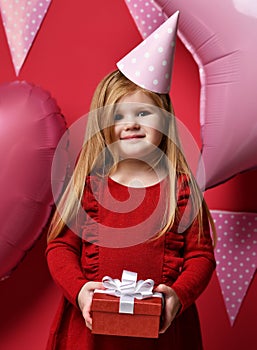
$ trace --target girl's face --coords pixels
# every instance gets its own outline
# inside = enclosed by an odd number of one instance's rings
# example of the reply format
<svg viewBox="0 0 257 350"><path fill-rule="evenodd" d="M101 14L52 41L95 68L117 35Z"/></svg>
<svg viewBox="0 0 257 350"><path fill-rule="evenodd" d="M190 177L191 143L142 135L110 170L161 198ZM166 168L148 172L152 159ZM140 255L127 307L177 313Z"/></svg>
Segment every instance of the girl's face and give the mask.
<svg viewBox="0 0 257 350"><path fill-rule="evenodd" d="M143 159L152 153L160 145L163 135L164 123L165 125L164 117L152 99L143 92L138 90L121 98L118 103L114 113L114 138L115 152L116 150L121 158L134 158Z"/></svg>

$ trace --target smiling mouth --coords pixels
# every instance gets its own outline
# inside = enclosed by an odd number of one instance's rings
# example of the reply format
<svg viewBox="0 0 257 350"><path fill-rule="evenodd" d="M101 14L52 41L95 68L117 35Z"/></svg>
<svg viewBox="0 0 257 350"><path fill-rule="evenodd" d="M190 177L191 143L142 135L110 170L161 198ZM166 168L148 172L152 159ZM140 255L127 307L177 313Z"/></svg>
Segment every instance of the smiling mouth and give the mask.
<svg viewBox="0 0 257 350"><path fill-rule="evenodd" d="M137 139L141 139L145 137L144 135L127 135L129 136L122 137L121 140L130 140Z"/></svg>

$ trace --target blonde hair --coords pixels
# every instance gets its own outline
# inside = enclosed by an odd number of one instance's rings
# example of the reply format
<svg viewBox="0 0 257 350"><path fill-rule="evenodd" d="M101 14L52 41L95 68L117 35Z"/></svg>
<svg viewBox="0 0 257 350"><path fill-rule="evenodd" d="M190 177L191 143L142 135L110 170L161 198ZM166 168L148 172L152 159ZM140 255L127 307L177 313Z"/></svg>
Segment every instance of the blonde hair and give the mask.
<svg viewBox="0 0 257 350"><path fill-rule="evenodd" d="M167 123L168 131L166 136L165 134L159 147L163 152L172 166L167 166L169 182L169 199L163 227L156 237L159 237L170 229L174 223L177 211L176 180L180 174L185 175L190 185L192 203L192 207L198 208L196 218L199 222L199 238L203 231L203 209L207 212L208 219L215 239L216 233L213 221L205 201L199 188L193 176L182 152L176 125L173 108L168 94L158 94L141 88L129 80L118 70L116 70L105 77L96 88L91 104L87 123L86 140L87 140L83 146L71 179L67 187L58 204L57 209L54 214L49 227L48 242L57 237L72 218L76 218L80 208L85 186L87 176L93 171L101 170L104 154L108 144L112 142L112 132L111 121L112 107L123 97L139 90L143 92L152 99L156 106L160 108L167 117ZM112 154L108 155L109 166L105 175L108 175L115 166L116 162ZM103 116L103 107L110 106L109 113L105 111Z"/></svg>

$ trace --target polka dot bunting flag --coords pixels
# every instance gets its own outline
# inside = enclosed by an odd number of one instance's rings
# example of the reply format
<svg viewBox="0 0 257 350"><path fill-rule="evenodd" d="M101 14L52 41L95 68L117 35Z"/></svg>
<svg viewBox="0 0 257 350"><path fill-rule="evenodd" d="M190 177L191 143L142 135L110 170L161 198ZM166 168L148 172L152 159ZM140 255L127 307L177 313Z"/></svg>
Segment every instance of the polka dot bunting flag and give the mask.
<svg viewBox="0 0 257 350"><path fill-rule="evenodd" d="M137 85L148 90L159 93L169 93L170 89L171 78L173 63L176 40L177 27L179 12L177 11L142 42L117 63L118 68L126 77Z"/></svg>
<svg viewBox="0 0 257 350"><path fill-rule="evenodd" d="M51 0L0 0L0 9L3 22L12 59L17 77L21 69L38 31L46 13L51 2Z"/></svg>
<svg viewBox="0 0 257 350"><path fill-rule="evenodd" d="M167 20L167 16L161 10L154 0L124 0L127 6L131 15L135 22L139 31L143 38L145 38L151 34L155 30L164 22Z"/></svg>
<svg viewBox="0 0 257 350"><path fill-rule="evenodd" d="M251 213L239 213L213 210L211 212L215 222L218 238L217 246L215 252L217 264L216 270L230 322L233 325L238 314L240 308L256 269L257 263L257 214Z"/></svg>

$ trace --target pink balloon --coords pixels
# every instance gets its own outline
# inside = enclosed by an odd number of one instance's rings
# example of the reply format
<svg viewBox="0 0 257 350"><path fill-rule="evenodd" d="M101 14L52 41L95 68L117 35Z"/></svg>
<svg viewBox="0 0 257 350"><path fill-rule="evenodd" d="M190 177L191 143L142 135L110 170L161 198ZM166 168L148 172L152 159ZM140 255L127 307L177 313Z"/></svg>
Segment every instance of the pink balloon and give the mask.
<svg viewBox="0 0 257 350"><path fill-rule="evenodd" d="M257 67L256 62L257 48L255 44L257 32L257 9L255 0L224 0L219 2L202 0L154 0L149 7L149 1L126 0L127 4L133 8L143 7L144 21L148 19L149 25L145 24L144 31L152 31L153 19L172 15L175 11L180 10L180 16L178 30L178 35L195 60L198 65L201 83L200 112L200 117L202 141L202 155L205 166L205 179L202 179L199 171L198 180L201 187L210 188L226 181L237 174L257 167L257 98L256 94L257 88ZM141 19L139 11L134 18L138 26ZM149 11L148 16L145 11Z"/></svg>
<svg viewBox="0 0 257 350"><path fill-rule="evenodd" d="M25 82L17 81L0 85L0 158L1 162L0 183L1 202L0 211L0 279L6 278L24 257L26 253L33 245L42 232L48 221L53 203L53 199L51 191L51 167L53 156L59 140L66 129L65 121L57 105L48 92L44 91L40 88ZM55 172L54 181L62 187L64 170L60 165L59 170ZM63 149L63 157L66 157L66 153Z"/></svg>

